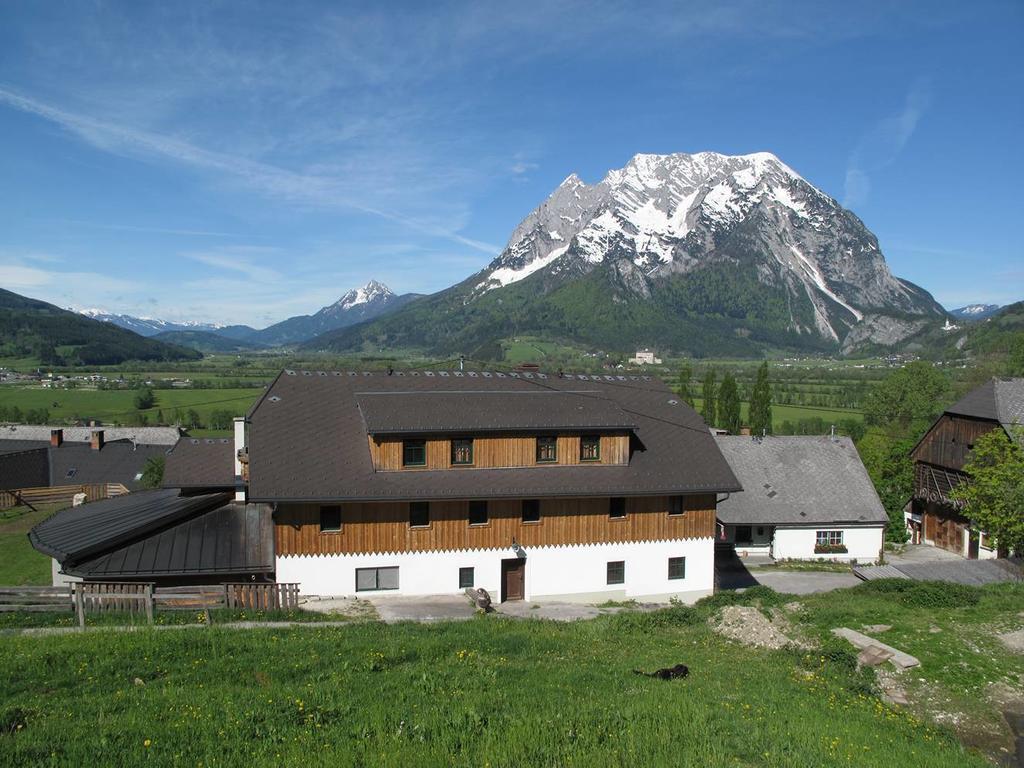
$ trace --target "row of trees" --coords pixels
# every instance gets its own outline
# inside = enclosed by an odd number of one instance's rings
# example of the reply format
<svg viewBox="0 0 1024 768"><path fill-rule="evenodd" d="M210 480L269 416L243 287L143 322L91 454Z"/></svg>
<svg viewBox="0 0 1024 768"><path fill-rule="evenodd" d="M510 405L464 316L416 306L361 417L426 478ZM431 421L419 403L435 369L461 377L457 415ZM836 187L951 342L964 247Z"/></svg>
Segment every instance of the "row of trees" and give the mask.
<svg viewBox="0 0 1024 768"><path fill-rule="evenodd" d="M50 412L44 408L29 409L24 411L18 406L7 406L0 404L0 422L6 422L39 425L49 424Z"/></svg>
<svg viewBox="0 0 1024 768"><path fill-rule="evenodd" d="M708 425L724 429L733 434L739 434L742 424L740 392L736 379L731 372L726 372L720 385L714 367L707 369L702 383L701 396L701 414ZM759 435L772 434L772 389L769 379L768 362L764 361L758 369L749 404L748 419L752 433ZM692 369L689 364L684 364L679 373L679 390L681 399L689 405L694 406L694 399L691 389Z"/></svg>

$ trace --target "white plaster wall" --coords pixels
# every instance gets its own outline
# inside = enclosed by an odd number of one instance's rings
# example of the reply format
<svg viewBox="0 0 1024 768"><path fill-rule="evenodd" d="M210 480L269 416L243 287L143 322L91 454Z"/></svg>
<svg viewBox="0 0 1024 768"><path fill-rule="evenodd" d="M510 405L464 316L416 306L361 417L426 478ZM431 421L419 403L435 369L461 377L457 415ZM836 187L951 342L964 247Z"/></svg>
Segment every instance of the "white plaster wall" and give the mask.
<svg viewBox="0 0 1024 768"><path fill-rule="evenodd" d="M399 566L399 589L374 592L360 592L359 595L431 595L459 593L459 568L474 567L475 587L484 587L496 602L500 596L500 560L515 557L511 549L497 550L473 550L388 554L282 556L276 557L276 581L299 583L300 593L327 596L355 596L355 572L357 568Z"/></svg>
<svg viewBox="0 0 1024 768"><path fill-rule="evenodd" d="M714 542L711 538L654 542L526 548L526 573L525 588L527 600L576 600L586 602L626 598L668 599L671 595L690 602L713 593ZM516 556L511 549L387 554L281 556L276 558L276 580L299 583L301 593L328 596L355 595L355 569L366 567L399 566L399 589L376 592L359 592L360 596L381 595L419 595L460 594L458 576L460 567L474 567L475 586L487 589L495 601L500 599L500 561ZM607 585L607 562L625 560L625 584ZM681 580L668 580L668 557L686 557L686 578Z"/></svg>
<svg viewBox="0 0 1024 768"><path fill-rule="evenodd" d="M584 601L626 598L667 598L674 596L690 602L712 593L714 580L714 541L711 537L702 539L676 540L653 542L570 546L533 549L527 552L526 589L528 599L579 599ZM607 585L607 562L625 560L625 584ZM668 561L670 557L686 557L686 578L681 580L668 580Z"/></svg>
<svg viewBox="0 0 1024 768"><path fill-rule="evenodd" d="M846 561L855 559L863 563L877 560L879 552L883 545L884 525L875 527L816 526L807 528L776 528L775 534L774 557L778 559L813 559ZM843 541L848 550L847 554L815 554L816 531L825 530L843 530Z"/></svg>

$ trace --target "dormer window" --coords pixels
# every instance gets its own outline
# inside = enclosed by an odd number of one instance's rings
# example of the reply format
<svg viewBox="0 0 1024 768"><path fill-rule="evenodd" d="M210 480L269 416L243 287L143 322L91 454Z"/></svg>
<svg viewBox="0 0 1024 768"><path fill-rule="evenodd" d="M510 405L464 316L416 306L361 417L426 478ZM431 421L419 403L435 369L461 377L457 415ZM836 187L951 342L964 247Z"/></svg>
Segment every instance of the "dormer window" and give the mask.
<svg viewBox="0 0 1024 768"><path fill-rule="evenodd" d="M553 463L557 461L557 437L536 437L536 463Z"/></svg>
<svg viewBox="0 0 1024 768"><path fill-rule="evenodd" d="M600 461L600 437L593 435L586 435L581 437L580 442L580 461Z"/></svg>
<svg viewBox="0 0 1024 768"><path fill-rule="evenodd" d="M426 440L404 440L402 444L402 462L404 467L417 466L425 466L426 462Z"/></svg>
<svg viewBox="0 0 1024 768"><path fill-rule="evenodd" d="M473 440L469 438L453 439L451 442L451 465L471 465L474 463L473 452Z"/></svg>

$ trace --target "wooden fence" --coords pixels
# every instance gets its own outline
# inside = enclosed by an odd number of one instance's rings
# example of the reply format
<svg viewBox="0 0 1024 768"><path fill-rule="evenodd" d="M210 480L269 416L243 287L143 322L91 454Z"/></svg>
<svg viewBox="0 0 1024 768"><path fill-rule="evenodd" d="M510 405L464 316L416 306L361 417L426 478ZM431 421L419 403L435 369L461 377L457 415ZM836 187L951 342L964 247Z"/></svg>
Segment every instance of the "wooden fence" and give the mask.
<svg viewBox="0 0 1024 768"><path fill-rule="evenodd" d="M84 627L86 613L126 612L145 616L148 622L152 624L154 611L207 611L221 608L255 610L287 610L298 608L299 589L296 583L234 583L180 587L155 587L150 583L120 582L78 582L67 585L50 587L0 587L0 612L74 612L80 627Z"/></svg>
<svg viewBox="0 0 1024 768"><path fill-rule="evenodd" d="M108 484L85 484L62 486L29 488L9 490L0 490L0 510L6 509L26 503L30 505L63 504L67 506L72 505L75 494L84 493L87 501L111 498L129 493L128 489L124 485L117 483Z"/></svg>

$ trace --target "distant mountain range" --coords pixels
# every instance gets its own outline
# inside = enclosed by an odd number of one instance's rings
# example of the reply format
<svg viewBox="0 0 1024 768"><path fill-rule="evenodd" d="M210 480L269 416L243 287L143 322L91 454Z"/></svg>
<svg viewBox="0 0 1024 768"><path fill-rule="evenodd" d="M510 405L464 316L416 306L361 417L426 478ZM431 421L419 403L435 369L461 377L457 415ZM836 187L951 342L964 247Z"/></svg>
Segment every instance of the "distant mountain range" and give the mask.
<svg viewBox="0 0 1024 768"><path fill-rule="evenodd" d="M270 347L294 344L306 341L323 334L376 318L399 309L413 299L418 298L419 294L398 295L380 281L372 280L363 287L349 291L333 304L323 307L314 314L293 317L264 329L247 334L237 334L232 337Z"/></svg>
<svg viewBox="0 0 1024 768"><path fill-rule="evenodd" d="M144 337L151 337L161 333L173 331L217 331L222 327L215 324L196 322L174 322L152 318L135 317L130 315L110 313L102 309L90 308L78 310L78 313L91 319L112 324L132 331Z"/></svg>
<svg viewBox="0 0 1024 768"><path fill-rule="evenodd" d="M957 319L967 321L984 319L992 316L1000 310L1000 305L990 304L972 304L948 311L950 315Z"/></svg>
<svg viewBox="0 0 1024 768"><path fill-rule="evenodd" d="M232 325L226 326L201 322L177 322L112 313L97 309L78 310L80 314L92 319L118 326L142 335L184 345L206 352L230 352L290 345L309 340L318 335L369 320L398 309L420 295L416 294L397 295L381 282L372 280L362 287L350 290L334 303L324 307L312 315L296 316L263 329L256 329L246 325ZM235 345L220 344L213 337L220 337L240 343Z"/></svg>
<svg viewBox="0 0 1024 768"><path fill-rule="evenodd" d="M323 334L304 344L304 349L352 352L370 345L381 348L415 348L438 354L463 352L485 357L493 354L496 340L514 336L533 335L566 340L600 349L626 351L645 346L691 355L753 355L771 348L846 353L871 345L889 346L947 320L947 314L924 289L891 274L875 237L856 216L769 153L735 156L706 152L697 154L639 155L592 186L572 175L518 225L502 253L483 270L456 285L371 321Z"/></svg>
<svg viewBox="0 0 1024 768"><path fill-rule="evenodd" d="M0 357L35 358L45 365L98 365L117 364L130 360L155 361L174 361L198 359L202 356L194 350L144 337L110 323L100 322L42 301L0 289Z"/></svg>

